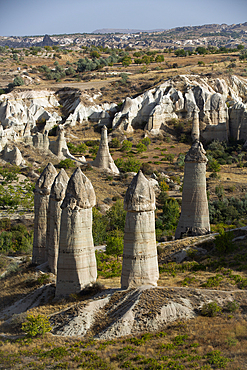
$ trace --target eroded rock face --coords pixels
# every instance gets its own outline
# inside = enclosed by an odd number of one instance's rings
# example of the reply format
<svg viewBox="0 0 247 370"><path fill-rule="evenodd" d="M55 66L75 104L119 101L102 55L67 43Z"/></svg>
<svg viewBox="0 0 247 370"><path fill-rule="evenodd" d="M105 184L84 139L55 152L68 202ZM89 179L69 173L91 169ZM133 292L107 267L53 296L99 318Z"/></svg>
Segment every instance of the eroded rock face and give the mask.
<svg viewBox="0 0 247 370"><path fill-rule="evenodd" d="M51 188L55 178L57 176L57 172L54 166L50 162L45 168L36 183L34 193L34 214L35 212L34 221L34 231L33 248L32 263L41 264L47 261L46 244L47 218L47 213Z"/></svg>
<svg viewBox="0 0 247 370"><path fill-rule="evenodd" d="M180 219L175 234L175 238L181 238L185 234L189 236L206 234L210 232L210 228L208 204L206 189L206 167L207 161L206 153L202 145L199 141L195 141L185 158L184 177L181 212Z"/></svg>
<svg viewBox="0 0 247 370"><path fill-rule="evenodd" d="M74 293L78 293L86 286L96 281L97 273L96 261L92 233L92 208L96 203L95 193L91 183L78 167L69 180L65 197L61 206L62 210L61 221L59 250L57 268L57 275L56 296L65 296Z"/></svg>
<svg viewBox="0 0 247 370"><path fill-rule="evenodd" d="M153 188L149 181L144 176L140 170L133 179L125 195L124 206L127 211L124 236L124 241L123 262L121 280L121 285L122 289L126 289L143 285L151 285L156 286L159 277L155 230L155 217L154 213L155 207L155 196Z"/></svg>
<svg viewBox="0 0 247 370"><path fill-rule="evenodd" d="M14 165L20 166L21 165L25 165L25 160L24 160L20 151L17 147L11 147L8 145L7 144L4 148L2 155L3 160L10 163Z"/></svg>
<svg viewBox="0 0 247 370"><path fill-rule="evenodd" d="M113 160L109 151L107 136L107 130L106 126L103 126L101 134L101 140L99 148L97 155L95 159L92 163L92 165L108 172L115 174L119 174L119 171Z"/></svg>
<svg viewBox="0 0 247 370"><path fill-rule="evenodd" d="M62 169L56 177L52 185L51 190L47 215L47 230L46 243L48 258L48 263L52 273L57 274L57 263L60 233L61 209L61 205L65 195L69 178L64 169Z"/></svg>

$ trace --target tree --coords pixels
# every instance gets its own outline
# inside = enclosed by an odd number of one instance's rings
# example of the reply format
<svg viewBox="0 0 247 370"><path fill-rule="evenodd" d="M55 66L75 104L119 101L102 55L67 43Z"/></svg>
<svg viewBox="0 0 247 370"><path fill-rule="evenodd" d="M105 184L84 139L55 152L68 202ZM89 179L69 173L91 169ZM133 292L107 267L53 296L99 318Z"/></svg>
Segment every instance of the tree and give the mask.
<svg viewBox="0 0 247 370"><path fill-rule="evenodd" d="M132 60L130 56L125 56L122 60L122 65L125 66L129 66L132 62Z"/></svg>
<svg viewBox="0 0 247 370"><path fill-rule="evenodd" d="M160 63L160 62L164 62L164 56L162 55L157 55L155 59L155 62Z"/></svg>
<svg viewBox="0 0 247 370"><path fill-rule="evenodd" d="M16 76L13 81L13 85L15 86L19 86L24 85L24 81L20 76Z"/></svg>
<svg viewBox="0 0 247 370"><path fill-rule="evenodd" d="M161 218L163 222L163 228L167 230L171 230L169 229L175 230L177 226L177 224L179 217L179 205L176 199L172 198L168 198L165 202L162 209L163 209L163 212Z"/></svg>
<svg viewBox="0 0 247 370"><path fill-rule="evenodd" d="M108 220L108 229L110 230L114 230L116 229L123 232L124 230L125 225L126 211L124 210L123 201L119 199L115 202L115 203L106 214L106 216Z"/></svg>
<svg viewBox="0 0 247 370"><path fill-rule="evenodd" d="M106 254L111 255L116 255L118 260L118 257L123 254L123 232L117 229L116 229L109 234L107 238L106 250Z"/></svg>
<svg viewBox="0 0 247 370"><path fill-rule="evenodd" d="M244 45L240 44L238 45L237 46L238 51L239 50L243 50L244 49Z"/></svg>
<svg viewBox="0 0 247 370"><path fill-rule="evenodd" d="M179 49L175 50L174 54L178 57L186 57L187 56L187 52L183 49Z"/></svg>

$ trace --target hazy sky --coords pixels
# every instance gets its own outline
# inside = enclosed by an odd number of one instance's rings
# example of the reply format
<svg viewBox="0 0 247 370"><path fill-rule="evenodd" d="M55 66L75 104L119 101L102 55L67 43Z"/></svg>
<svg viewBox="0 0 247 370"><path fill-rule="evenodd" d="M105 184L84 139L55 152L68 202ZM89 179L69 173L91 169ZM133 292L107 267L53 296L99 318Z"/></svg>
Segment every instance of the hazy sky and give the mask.
<svg viewBox="0 0 247 370"><path fill-rule="evenodd" d="M101 28L126 28L150 30L151 29L165 29L188 25L199 25L213 23L225 23L229 24L238 23L243 23L247 21L247 0L152 0L38 0L0 0L0 36L19 35L36 35L70 33L89 33Z"/></svg>

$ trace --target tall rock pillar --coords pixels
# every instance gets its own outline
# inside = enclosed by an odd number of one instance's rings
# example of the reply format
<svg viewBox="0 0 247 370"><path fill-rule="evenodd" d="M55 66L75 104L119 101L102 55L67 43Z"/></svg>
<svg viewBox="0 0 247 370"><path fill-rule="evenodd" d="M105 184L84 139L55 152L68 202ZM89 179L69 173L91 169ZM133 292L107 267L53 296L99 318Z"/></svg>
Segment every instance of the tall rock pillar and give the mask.
<svg viewBox="0 0 247 370"><path fill-rule="evenodd" d="M210 232L210 228L208 204L206 189L206 167L207 161L206 153L202 145L199 141L195 141L187 154L185 158L184 177L181 212L180 219L176 230L175 237L176 239L180 238L185 234L189 236L206 234Z"/></svg>
<svg viewBox="0 0 247 370"><path fill-rule="evenodd" d="M61 208L61 205L64 198L69 178L65 170L63 168L56 177L53 183L51 190L49 202L47 221L47 234L46 243L48 258L48 263L52 273L57 274L57 263L60 233Z"/></svg>
<svg viewBox="0 0 247 370"><path fill-rule="evenodd" d="M99 168L103 170L105 170L114 174L119 174L119 171L113 160L109 151L107 135L107 130L106 126L103 126L101 133L101 139L99 149L97 153L97 155L95 159L92 163L92 165Z"/></svg>
<svg viewBox="0 0 247 370"><path fill-rule="evenodd" d="M47 218L47 213L49 202L49 198L52 185L57 174L55 167L50 163L45 167L45 168L36 183L34 193L34 214L35 212L34 221L34 231L33 248L32 263L41 264L47 261L46 244Z"/></svg>
<svg viewBox="0 0 247 370"><path fill-rule="evenodd" d="M199 142L200 137L199 120L199 109L197 108L195 108L193 112L192 130L191 132L192 142L196 141L197 139Z"/></svg>
<svg viewBox="0 0 247 370"><path fill-rule="evenodd" d="M92 235L92 208L96 203L95 193L92 185L88 178L81 172L80 168L77 168L69 180L65 197L61 206L62 210L60 232L60 238L58 258L57 269L57 275L56 296L67 295L80 292L86 286L96 281L97 275L96 259Z"/></svg>
<svg viewBox="0 0 247 370"><path fill-rule="evenodd" d="M151 285L156 286L159 277L155 229L155 217L154 213L155 207L155 196L153 188L149 181L145 177L140 170L133 179L126 193L124 201L124 206L127 211L124 236L124 243L123 260L121 280L121 285L122 289L130 288L142 285Z"/></svg>

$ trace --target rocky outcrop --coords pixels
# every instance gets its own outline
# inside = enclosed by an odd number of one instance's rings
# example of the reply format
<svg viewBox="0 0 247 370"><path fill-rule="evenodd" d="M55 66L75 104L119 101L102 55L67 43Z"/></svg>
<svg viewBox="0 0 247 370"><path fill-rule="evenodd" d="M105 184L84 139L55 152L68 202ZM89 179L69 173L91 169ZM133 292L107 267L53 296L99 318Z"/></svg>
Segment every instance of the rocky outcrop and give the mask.
<svg viewBox="0 0 247 370"><path fill-rule="evenodd" d="M121 111L115 114L112 124L113 128L118 128L127 132L131 132L136 128L140 127L146 122L145 129L154 134L158 134L163 127L173 119L192 119L195 111L199 112L199 121L202 128L201 135L203 139L208 140L216 139L223 140L228 140L229 135L232 131L234 138L237 138L237 128L242 132L241 123L245 119L239 110L244 109L235 104L242 103L242 100L247 101L247 82L242 78L234 76L224 79L216 79L191 75L181 75L167 81L156 88L152 89L133 99L127 97L123 105ZM247 105L243 103L244 107Z"/></svg>
<svg viewBox="0 0 247 370"><path fill-rule="evenodd" d="M153 188L149 181L144 176L140 170L133 179L126 193L124 201L124 207L127 212L124 235L124 243L123 260L121 280L121 285L122 289L132 288L143 285L151 285L156 286L159 277L155 230L155 217L154 213L155 207L155 196Z"/></svg>
<svg viewBox="0 0 247 370"><path fill-rule="evenodd" d="M107 130L106 126L103 126L101 133L101 139L99 149L97 153L96 159L92 162L92 166L100 168L102 170L115 174L119 174L119 171L113 160L109 151L107 135Z"/></svg>
<svg viewBox="0 0 247 370"><path fill-rule="evenodd" d="M40 150L46 151L50 150L49 149L50 144L48 136L48 132L46 132L43 134L38 132L38 133L33 136L32 135L32 140L34 148L36 148Z"/></svg>
<svg viewBox="0 0 247 370"><path fill-rule="evenodd" d="M187 154L185 158L184 179L182 197L181 213L175 236L176 240L186 234L187 236L200 235L206 234L210 232L210 228L208 204L206 189L206 167L207 161L206 153L202 145L199 141L195 141Z"/></svg>
<svg viewBox="0 0 247 370"><path fill-rule="evenodd" d="M26 161L24 160L20 151L15 145L14 147L12 146L6 145L2 153L2 159L7 162L11 163L13 165L20 166L24 166L26 163Z"/></svg>
<svg viewBox="0 0 247 370"><path fill-rule="evenodd" d="M53 154L54 154L61 160L67 158L75 159L70 153L68 148L65 136L64 128L62 126L59 130L58 136L56 141L52 142L49 143L49 148Z"/></svg>
<svg viewBox="0 0 247 370"><path fill-rule="evenodd" d="M61 208L61 205L64 198L69 178L64 169L62 169L56 177L52 185L50 194L48 210L47 215L47 225L46 242L46 246L48 258L48 262L50 269L52 273L57 274L57 263L60 233Z"/></svg>
<svg viewBox="0 0 247 370"><path fill-rule="evenodd" d="M13 92L8 94L1 95L0 100L0 121L4 128L14 127L15 130L20 137L22 137L25 126L29 122L31 129L35 128L36 122L43 119L46 121L45 128L46 130L50 130L55 124L61 122L61 117L53 109L59 106L59 103L54 92L45 90L43 91L31 91L26 91L17 93Z"/></svg>
<svg viewBox="0 0 247 370"><path fill-rule="evenodd" d="M65 128L79 124L91 122L96 123L100 126L105 126L123 131L130 132L137 128L144 128L153 134L158 134L174 119L184 119L188 120L193 118L194 111L198 111L202 139L207 140L218 139L227 141L230 135L235 139L245 139L246 125L247 81L244 77L230 76L224 78L202 77L198 75L180 75L166 81L157 87L153 88L134 98L127 97L123 103L120 111L115 103L98 105L94 101L103 93L99 92L94 93L72 89L62 89L57 93L50 91L26 91L18 93L13 92L0 95L0 120L4 131L11 128L15 133L16 139L22 140L25 135L25 140L29 145L28 136L25 132L27 123L30 127L31 136L41 131L48 131L56 124L62 123ZM64 120L56 111L59 105L63 105Z"/></svg>
<svg viewBox="0 0 247 370"><path fill-rule="evenodd" d="M48 209L50 193L52 185L57 174L55 167L50 163L44 169L36 183L34 193L34 231L33 248L32 263L41 264L47 261L46 244L47 218L47 209Z"/></svg>
<svg viewBox="0 0 247 370"><path fill-rule="evenodd" d="M59 250L57 268L57 273L56 296L65 296L74 293L78 293L86 286L91 284L96 281L97 273L96 261L92 233L92 208L96 202L95 193L91 183L78 167L71 177L68 184L65 197L61 206L62 210L61 221Z"/></svg>

